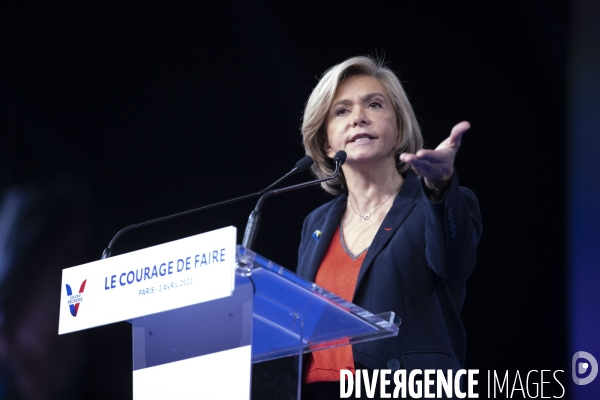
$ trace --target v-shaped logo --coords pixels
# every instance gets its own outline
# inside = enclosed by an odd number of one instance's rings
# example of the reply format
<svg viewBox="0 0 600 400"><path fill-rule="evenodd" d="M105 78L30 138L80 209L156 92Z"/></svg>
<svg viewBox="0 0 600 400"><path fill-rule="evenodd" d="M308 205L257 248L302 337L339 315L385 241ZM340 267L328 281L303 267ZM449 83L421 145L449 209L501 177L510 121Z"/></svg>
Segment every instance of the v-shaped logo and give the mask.
<svg viewBox="0 0 600 400"><path fill-rule="evenodd" d="M84 291L87 279L82 282L80 288L79 293L73 294L72 290L69 284L66 284L67 295L69 296L68 303L72 317L76 317L77 315L79 306L83 299L82 295Z"/></svg>

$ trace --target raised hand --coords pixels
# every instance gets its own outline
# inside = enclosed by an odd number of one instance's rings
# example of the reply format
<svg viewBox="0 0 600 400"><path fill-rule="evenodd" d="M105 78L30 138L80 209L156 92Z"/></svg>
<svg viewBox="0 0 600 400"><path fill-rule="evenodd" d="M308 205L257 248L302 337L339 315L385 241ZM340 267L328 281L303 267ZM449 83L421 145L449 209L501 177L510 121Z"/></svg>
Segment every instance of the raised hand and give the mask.
<svg viewBox="0 0 600 400"><path fill-rule="evenodd" d="M463 121L454 126L449 137L439 144L435 150L421 149L416 154L404 153L400 154L400 161L407 163L412 167L416 174L424 178L425 185L431 189L443 189L454 173L454 160L457 152L460 147L462 136L470 127L469 122Z"/></svg>

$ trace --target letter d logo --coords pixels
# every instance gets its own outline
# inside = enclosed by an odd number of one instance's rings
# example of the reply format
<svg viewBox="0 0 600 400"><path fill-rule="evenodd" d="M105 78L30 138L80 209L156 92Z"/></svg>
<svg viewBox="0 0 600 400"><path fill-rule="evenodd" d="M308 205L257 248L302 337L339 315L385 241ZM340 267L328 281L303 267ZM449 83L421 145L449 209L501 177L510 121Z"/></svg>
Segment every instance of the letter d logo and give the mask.
<svg viewBox="0 0 600 400"><path fill-rule="evenodd" d="M597 361L594 356L587 352L583 351L578 351L573 355L572 362L572 377L575 384L580 385L586 385L592 382L596 377L598 373L598 365ZM591 366L591 370L588 376L584 378L578 378L578 374L582 375L586 373ZM581 359L585 359L587 361L578 361Z"/></svg>

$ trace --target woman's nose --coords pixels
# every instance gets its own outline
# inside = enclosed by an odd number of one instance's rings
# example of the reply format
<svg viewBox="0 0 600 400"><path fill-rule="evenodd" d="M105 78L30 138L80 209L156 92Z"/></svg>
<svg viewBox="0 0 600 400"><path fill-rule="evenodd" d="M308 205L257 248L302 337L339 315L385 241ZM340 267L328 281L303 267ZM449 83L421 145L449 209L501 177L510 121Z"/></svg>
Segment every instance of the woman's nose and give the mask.
<svg viewBox="0 0 600 400"><path fill-rule="evenodd" d="M358 108L353 111L353 118L354 126L361 126L368 125L370 121L362 108Z"/></svg>

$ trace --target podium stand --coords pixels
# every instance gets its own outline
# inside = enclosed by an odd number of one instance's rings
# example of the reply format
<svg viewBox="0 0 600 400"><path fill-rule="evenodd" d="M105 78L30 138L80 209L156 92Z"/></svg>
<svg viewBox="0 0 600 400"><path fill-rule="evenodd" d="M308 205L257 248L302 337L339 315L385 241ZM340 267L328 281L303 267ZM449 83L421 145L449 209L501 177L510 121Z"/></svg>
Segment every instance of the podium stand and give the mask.
<svg viewBox="0 0 600 400"><path fill-rule="evenodd" d="M186 398L195 399L250 398L250 364L287 357L295 357L289 395L289 399L299 399L302 374L302 354L314 351L397 335L400 321L391 313L375 315L299 277L290 271L247 249L237 245L235 249L235 287L230 295L161 312L131 318L133 342L133 371L134 399L159 398ZM101 265L107 260L96 262ZM61 324L64 317L61 311ZM79 328L68 328L73 331Z"/></svg>

